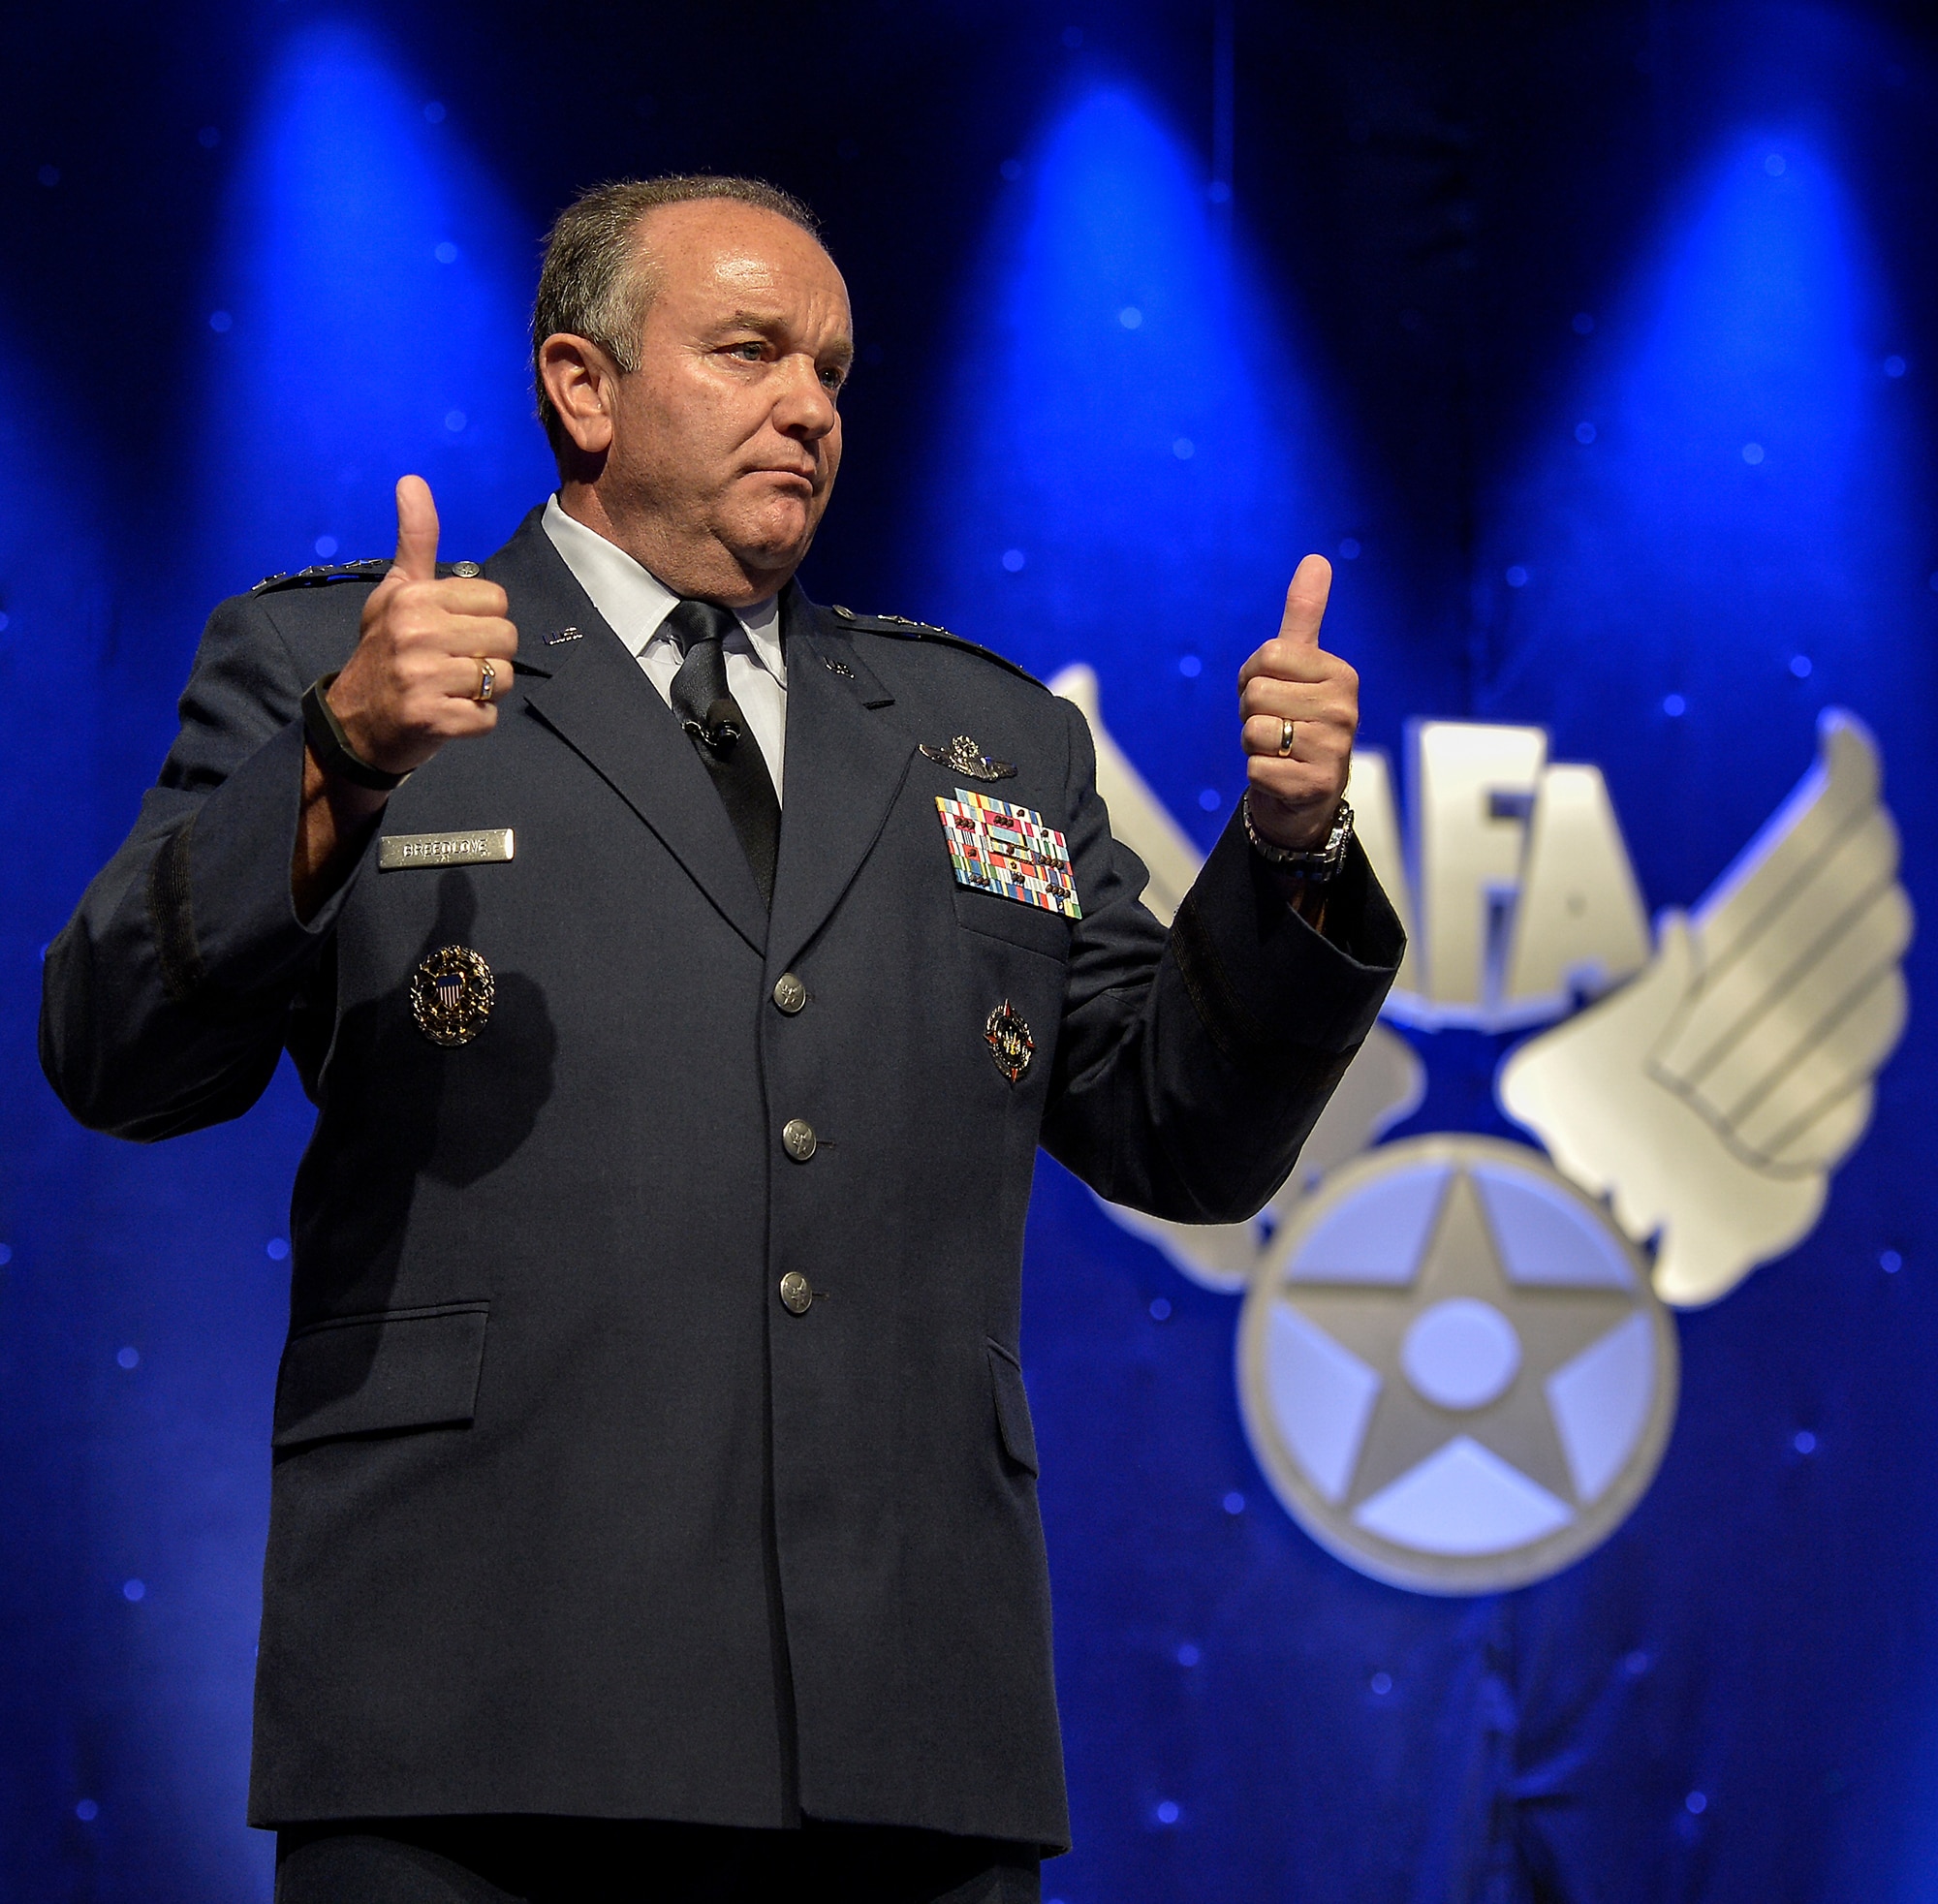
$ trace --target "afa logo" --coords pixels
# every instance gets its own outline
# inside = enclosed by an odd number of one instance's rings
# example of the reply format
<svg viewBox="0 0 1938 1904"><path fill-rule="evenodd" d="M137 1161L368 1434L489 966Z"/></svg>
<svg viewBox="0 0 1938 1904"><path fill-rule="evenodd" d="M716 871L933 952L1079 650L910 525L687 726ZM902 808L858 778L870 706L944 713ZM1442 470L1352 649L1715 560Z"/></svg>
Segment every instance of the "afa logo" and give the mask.
<svg viewBox="0 0 1938 1904"><path fill-rule="evenodd" d="M1436 720L1412 729L1410 853L1403 857L1391 765L1375 751L1357 754L1349 792L1361 842L1408 928L1411 948L1384 1015L1426 1033L1453 1026L1534 1032L1499 1067L1496 1101L1543 1147L1454 1133L1378 1143L1424 1101L1424 1068L1409 1042L1376 1026L1271 1207L1254 1224L1194 1228L1105 1206L1200 1283L1243 1295L1235 1358L1241 1412L1256 1457L1289 1514L1325 1547L1367 1576L1422 1592L1498 1591L1550 1576L1599 1544L1623 1520L1652 1482L1675 1416L1679 1371L1672 1309L1711 1303L1815 1228L1832 1170L1863 1136L1873 1106L1873 1078L1901 1037L1907 1006L1901 964L1914 928L1874 739L1853 716L1832 709L1820 719L1818 763L1692 914L1665 913L1652 933L1600 769L1550 761L1542 730ZM1051 684L1089 715L1113 828L1152 869L1147 901L1167 921L1188 888L1200 856L1101 725L1095 674L1076 667Z"/></svg>

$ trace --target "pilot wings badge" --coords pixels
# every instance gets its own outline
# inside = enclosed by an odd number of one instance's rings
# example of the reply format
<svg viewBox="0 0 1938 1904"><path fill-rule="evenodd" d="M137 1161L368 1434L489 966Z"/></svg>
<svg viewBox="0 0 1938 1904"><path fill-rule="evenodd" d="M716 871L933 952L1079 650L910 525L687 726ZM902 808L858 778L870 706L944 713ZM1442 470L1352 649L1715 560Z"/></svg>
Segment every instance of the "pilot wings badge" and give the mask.
<svg viewBox="0 0 1938 1904"><path fill-rule="evenodd" d="M1548 760L1541 730L1429 721L1413 730L1413 866L1408 880L1388 762L1371 751L1356 755L1350 791L1360 838L1410 933L1408 956L1384 1015L1429 1037L1443 1025L1540 1030L1507 1056L1494 1084L1502 1108L1546 1148L1454 1133L1378 1142L1423 1100L1424 1068L1413 1044L1377 1025L1316 1127L1294 1175L1253 1224L1198 1228L1105 1207L1201 1284L1240 1294L1238 1394L1249 1439L1276 1496L1306 1532L1353 1568L1397 1585L1434 1593L1492 1592L1547 1576L1604 1541L1648 1489L1672 1425L1680 1378L1672 1308L1708 1304L1810 1233L1824 1209L1829 1176L1868 1127L1876 1075L1900 1041L1907 1009L1901 963L1914 929L1875 741L1855 716L1831 709L1820 719L1817 765L1693 913L1664 915L1652 938L1600 770ZM1117 832L1151 867L1147 903L1169 920L1198 868L1195 849L1102 726L1091 671L1076 668L1051 684L1091 717L1100 787Z"/></svg>
<svg viewBox="0 0 1938 1904"><path fill-rule="evenodd" d="M969 777L989 782L1016 776L1016 768L1014 764L993 759L970 736L957 734L944 747L922 741L917 750L925 758Z"/></svg>

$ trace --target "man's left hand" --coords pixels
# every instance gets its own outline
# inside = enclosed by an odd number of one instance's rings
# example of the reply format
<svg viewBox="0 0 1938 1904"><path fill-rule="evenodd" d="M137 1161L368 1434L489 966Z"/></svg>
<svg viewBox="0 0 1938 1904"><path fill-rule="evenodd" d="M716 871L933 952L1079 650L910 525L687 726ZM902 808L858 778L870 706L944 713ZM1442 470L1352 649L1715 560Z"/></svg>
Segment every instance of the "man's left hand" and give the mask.
<svg viewBox="0 0 1938 1904"><path fill-rule="evenodd" d="M1309 553L1299 564L1289 587L1279 634L1249 657L1238 674L1242 744L1247 760L1252 824L1261 837L1292 851L1310 851L1324 845L1345 792L1359 714L1358 674L1346 662L1320 649L1319 636L1332 573L1325 557Z"/></svg>

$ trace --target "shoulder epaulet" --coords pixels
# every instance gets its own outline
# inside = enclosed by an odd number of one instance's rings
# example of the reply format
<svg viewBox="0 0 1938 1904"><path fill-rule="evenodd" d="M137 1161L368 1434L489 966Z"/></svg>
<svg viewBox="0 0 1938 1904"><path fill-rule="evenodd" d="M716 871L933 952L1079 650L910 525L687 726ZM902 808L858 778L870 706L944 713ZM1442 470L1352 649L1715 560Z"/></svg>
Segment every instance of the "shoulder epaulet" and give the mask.
<svg viewBox="0 0 1938 1904"><path fill-rule="evenodd" d="M860 632L879 634L898 639L946 645L976 655L1040 687L1046 685L1027 671L1001 653L937 626L895 615L862 615L841 605L833 605L830 611L846 627Z"/></svg>
<svg viewBox="0 0 1938 1904"><path fill-rule="evenodd" d="M248 591L253 595L357 580L371 581L381 579L392 565L390 557L311 565L296 572L273 575L265 578ZM437 565L435 572L439 577L469 577L482 574L481 565L470 562Z"/></svg>

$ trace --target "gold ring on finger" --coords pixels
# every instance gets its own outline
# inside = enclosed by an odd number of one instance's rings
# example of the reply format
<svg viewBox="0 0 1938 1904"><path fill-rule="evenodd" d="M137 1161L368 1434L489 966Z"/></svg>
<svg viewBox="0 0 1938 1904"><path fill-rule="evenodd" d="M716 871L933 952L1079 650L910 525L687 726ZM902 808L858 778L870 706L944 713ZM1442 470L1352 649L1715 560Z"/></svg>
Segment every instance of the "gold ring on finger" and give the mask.
<svg viewBox="0 0 1938 1904"><path fill-rule="evenodd" d="M491 702L495 691L496 671L494 664L488 659L479 658L480 681L473 699L480 703Z"/></svg>
<svg viewBox="0 0 1938 1904"><path fill-rule="evenodd" d="M1295 736L1295 723L1291 718L1281 717L1281 733L1279 744L1276 751L1278 759L1289 758L1293 752Z"/></svg>

